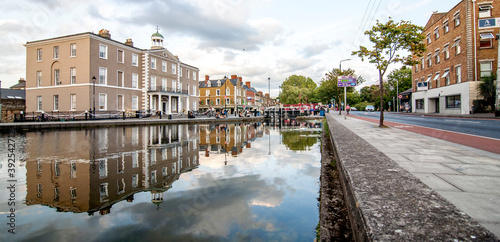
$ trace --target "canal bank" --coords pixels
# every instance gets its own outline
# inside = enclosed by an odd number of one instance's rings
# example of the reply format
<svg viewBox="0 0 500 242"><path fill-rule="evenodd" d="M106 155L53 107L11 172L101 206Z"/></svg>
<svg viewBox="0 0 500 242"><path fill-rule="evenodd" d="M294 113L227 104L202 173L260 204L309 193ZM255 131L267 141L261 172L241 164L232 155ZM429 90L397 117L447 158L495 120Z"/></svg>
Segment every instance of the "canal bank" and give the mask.
<svg viewBox="0 0 500 242"><path fill-rule="evenodd" d="M387 141L392 144L386 150L408 150L404 143L413 142L417 144L421 142L429 142L426 137L416 136L403 136L398 138L407 140L397 142L397 129L384 133L378 133L381 129L372 124L350 118L329 114L327 118L330 133L347 206L354 239L358 241L386 240L397 241L422 241L426 240L447 241L451 240L466 241L498 241L494 234L483 227L489 221L480 221L483 226L469 216L469 212L461 206L459 211L456 204L451 203L441 195L395 161L374 146L379 144L369 143L357 134L361 133L376 137L382 142ZM488 229L496 228L494 220ZM496 201L489 201L490 206L495 206ZM425 160L426 156L422 155L417 157ZM431 165L422 169L434 169ZM489 205L476 204L482 208ZM430 160L437 157L427 155ZM442 145L447 150L452 149ZM473 202L470 206L477 206Z"/></svg>
<svg viewBox="0 0 500 242"><path fill-rule="evenodd" d="M156 117L141 118L127 119L109 119L97 120L75 121L57 121L35 122L4 123L0 123L0 132L8 132L14 130L21 131L59 130L70 129L77 129L98 128L109 127L126 126L155 125L184 124L220 123L231 122L260 122L264 120L264 117L234 117L232 116L225 118L205 117L189 118L185 115L183 116L174 116L170 118L163 118L163 119Z"/></svg>

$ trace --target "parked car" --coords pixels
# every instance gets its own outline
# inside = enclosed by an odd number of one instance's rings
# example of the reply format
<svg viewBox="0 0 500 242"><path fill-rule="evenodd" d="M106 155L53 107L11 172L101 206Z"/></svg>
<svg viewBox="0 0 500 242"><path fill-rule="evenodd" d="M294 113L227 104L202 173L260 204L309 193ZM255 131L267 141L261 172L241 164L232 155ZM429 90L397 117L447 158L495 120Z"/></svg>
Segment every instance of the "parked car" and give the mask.
<svg viewBox="0 0 500 242"><path fill-rule="evenodd" d="M375 111L375 110L374 106L370 105L368 105L367 107L366 105L365 111L367 111L371 112Z"/></svg>
<svg viewBox="0 0 500 242"><path fill-rule="evenodd" d="M353 111L357 111L359 110L355 107L351 107L350 110Z"/></svg>

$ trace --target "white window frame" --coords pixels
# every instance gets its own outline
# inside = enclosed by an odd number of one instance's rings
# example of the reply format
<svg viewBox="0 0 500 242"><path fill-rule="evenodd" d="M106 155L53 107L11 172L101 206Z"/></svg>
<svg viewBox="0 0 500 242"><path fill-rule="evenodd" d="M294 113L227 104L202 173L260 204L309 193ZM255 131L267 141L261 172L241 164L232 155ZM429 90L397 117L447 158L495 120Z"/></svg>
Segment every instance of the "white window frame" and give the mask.
<svg viewBox="0 0 500 242"><path fill-rule="evenodd" d="M59 109L59 95L53 95L53 111L58 111Z"/></svg>
<svg viewBox="0 0 500 242"><path fill-rule="evenodd" d="M116 107L117 111L121 111L124 110L124 95L122 94L117 94L117 103ZM120 96L121 98L121 110L120 107Z"/></svg>
<svg viewBox="0 0 500 242"><path fill-rule="evenodd" d="M43 109L42 96L37 96L37 111L43 111Z"/></svg>
<svg viewBox="0 0 500 242"><path fill-rule="evenodd" d="M59 59L59 46L54 46L53 49L53 59Z"/></svg>
<svg viewBox="0 0 500 242"><path fill-rule="evenodd" d="M136 66L137 68L138 64L138 54L132 53L132 66Z"/></svg>
<svg viewBox="0 0 500 242"><path fill-rule="evenodd" d="M220 96L220 89L216 89L216 96Z"/></svg>
<svg viewBox="0 0 500 242"><path fill-rule="evenodd" d="M132 97L132 110L136 111L137 109L138 111L138 96L134 95Z"/></svg>
<svg viewBox="0 0 500 242"><path fill-rule="evenodd" d="M103 85L107 85L107 68L103 67L99 67L99 77L98 84Z"/></svg>
<svg viewBox="0 0 500 242"><path fill-rule="evenodd" d="M220 98L216 98L216 105L221 105L220 102Z"/></svg>
<svg viewBox="0 0 500 242"><path fill-rule="evenodd" d="M162 61L162 71L165 72L167 71L167 62L166 61Z"/></svg>
<svg viewBox="0 0 500 242"><path fill-rule="evenodd" d="M449 69L445 69L443 74L442 78L445 78L445 86L451 85L450 84L450 69L448 68Z"/></svg>
<svg viewBox="0 0 500 242"><path fill-rule="evenodd" d="M434 33L435 40L439 39L440 36L439 31L439 26L435 28Z"/></svg>
<svg viewBox="0 0 500 242"><path fill-rule="evenodd" d="M436 50L434 55L435 59L435 63L437 64L440 63L440 50L438 50L440 49Z"/></svg>
<svg viewBox="0 0 500 242"><path fill-rule="evenodd" d="M117 86L120 87L124 87L124 72L120 70L118 70L117 73ZM121 84L120 81L120 75L121 77Z"/></svg>
<svg viewBox="0 0 500 242"><path fill-rule="evenodd" d="M210 94L210 90L206 90L205 95L205 96L209 96Z"/></svg>
<svg viewBox="0 0 500 242"><path fill-rule="evenodd" d="M456 83L460 83L462 82L461 79L462 74L461 71L461 65L457 65L456 67L455 65L455 79Z"/></svg>
<svg viewBox="0 0 500 242"><path fill-rule="evenodd" d="M172 74L176 74L176 67L177 69L176 65L177 64L172 64Z"/></svg>
<svg viewBox="0 0 500 242"><path fill-rule="evenodd" d="M448 33L449 31L449 22L447 19L443 24L444 34Z"/></svg>
<svg viewBox="0 0 500 242"><path fill-rule="evenodd" d="M177 88L176 85L176 81L174 80L172 80L172 92L176 92Z"/></svg>
<svg viewBox="0 0 500 242"><path fill-rule="evenodd" d="M70 70L70 83L72 84L76 84L76 67L71 67Z"/></svg>
<svg viewBox="0 0 500 242"><path fill-rule="evenodd" d="M454 19L455 27L459 26L460 24L460 14L459 12L455 14L454 15Z"/></svg>
<svg viewBox="0 0 500 242"><path fill-rule="evenodd" d="M156 80L156 76L151 76L150 81L150 85L152 89L150 90L158 90L156 89L157 85Z"/></svg>
<svg viewBox="0 0 500 242"><path fill-rule="evenodd" d="M197 77L196 73L197 74L196 72L192 72L193 81L194 79L196 81L197 80L196 75Z"/></svg>
<svg viewBox="0 0 500 242"><path fill-rule="evenodd" d="M493 48L493 41L491 40L495 39L495 37L492 32L481 32L483 33L479 33L480 37L480 44L479 48L483 49L484 48ZM481 43L485 43L483 42L488 42L489 44L489 46L481 46Z"/></svg>
<svg viewBox="0 0 500 242"><path fill-rule="evenodd" d="M457 55L461 53L460 41L460 37L459 39L456 39L454 45L453 44L452 49L454 46L455 50L455 55Z"/></svg>
<svg viewBox="0 0 500 242"><path fill-rule="evenodd" d="M162 78L162 91L166 91L167 89L167 79L166 78Z"/></svg>
<svg viewBox="0 0 500 242"><path fill-rule="evenodd" d="M72 111L76 111L76 94L70 94L70 110Z"/></svg>
<svg viewBox="0 0 500 242"><path fill-rule="evenodd" d="M117 49L117 62L120 63L124 63L124 51L120 49ZM120 62L120 58L121 56L121 60ZM120 53L121 51L121 55Z"/></svg>
<svg viewBox="0 0 500 242"><path fill-rule="evenodd" d="M138 85L139 75L136 73L132 73L132 79L131 88L133 88L138 89Z"/></svg>
<svg viewBox="0 0 500 242"><path fill-rule="evenodd" d="M56 86L61 84L60 77L60 69L54 69L54 85L56 85Z"/></svg>
<svg viewBox="0 0 500 242"><path fill-rule="evenodd" d="M72 43L74 44L70 44L70 57L76 57L76 51L77 49L76 50L76 46L77 48L76 43Z"/></svg>
<svg viewBox="0 0 500 242"><path fill-rule="evenodd" d="M99 44L99 58L104 59L108 59L108 46L103 44Z"/></svg>
<svg viewBox="0 0 500 242"><path fill-rule="evenodd" d="M36 76L37 80L36 78L37 83L37 87L43 86L42 85L42 71L37 71Z"/></svg>
<svg viewBox="0 0 500 242"><path fill-rule="evenodd" d="M107 93L99 93L98 98L99 98L98 102L99 108L100 111L104 111L107 110Z"/></svg>
<svg viewBox="0 0 500 242"><path fill-rule="evenodd" d="M490 75L493 69L493 62L491 61L480 61L480 77L486 76ZM486 65L489 67L487 68L482 68L487 66L484 65Z"/></svg>
<svg viewBox="0 0 500 242"><path fill-rule="evenodd" d="M478 6L479 10L479 18L487 18L491 17L491 9L493 8L491 4L481 4Z"/></svg>
<svg viewBox="0 0 500 242"><path fill-rule="evenodd" d="M445 59L446 60L450 58L449 48L449 44L446 44L444 47L443 51Z"/></svg>
<svg viewBox="0 0 500 242"><path fill-rule="evenodd" d="M40 48L38 49L37 50L37 62L39 62L43 60L43 53L41 48Z"/></svg>
<svg viewBox="0 0 500 242"><path fill-rule="evenodd" d="M151 58L151 67L152 69L156 69L156 58L152 57Z"/></svg>

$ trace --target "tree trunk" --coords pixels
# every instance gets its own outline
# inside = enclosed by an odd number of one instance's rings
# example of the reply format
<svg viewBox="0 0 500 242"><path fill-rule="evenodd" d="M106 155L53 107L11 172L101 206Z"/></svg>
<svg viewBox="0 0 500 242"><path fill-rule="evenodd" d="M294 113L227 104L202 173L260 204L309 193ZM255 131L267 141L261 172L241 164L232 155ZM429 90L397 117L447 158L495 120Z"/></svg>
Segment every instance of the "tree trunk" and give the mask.
<svg viewBox="0 0 500 242"><path fill-rule="evenodd" d="M383 98L384 89L383 82L383 78L381 70L379 70L379 76L380 94L380 116L379 127L384 127L384 115Z"/></svg>

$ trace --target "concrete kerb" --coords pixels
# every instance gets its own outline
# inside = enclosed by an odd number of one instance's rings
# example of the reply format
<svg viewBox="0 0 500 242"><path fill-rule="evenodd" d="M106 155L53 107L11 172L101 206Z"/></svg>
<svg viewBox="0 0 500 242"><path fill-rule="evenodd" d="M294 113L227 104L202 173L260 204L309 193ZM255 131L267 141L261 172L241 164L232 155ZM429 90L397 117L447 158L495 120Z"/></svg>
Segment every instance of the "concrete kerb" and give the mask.
<svg viewBox="0 0 500 242"><path fill-rule="evenodd" d="M494 235L427 186L417 178L401 167L394 161L338 122L331 115L327 115L328 124L344 192L354 237L356 241L390 240L395 241L422 241L426 240L447 241L451 240L464 241L499 241Z"/></svg>

